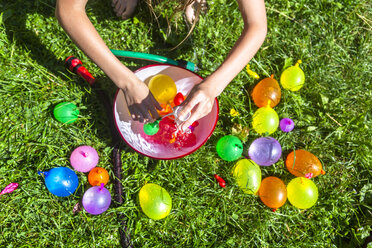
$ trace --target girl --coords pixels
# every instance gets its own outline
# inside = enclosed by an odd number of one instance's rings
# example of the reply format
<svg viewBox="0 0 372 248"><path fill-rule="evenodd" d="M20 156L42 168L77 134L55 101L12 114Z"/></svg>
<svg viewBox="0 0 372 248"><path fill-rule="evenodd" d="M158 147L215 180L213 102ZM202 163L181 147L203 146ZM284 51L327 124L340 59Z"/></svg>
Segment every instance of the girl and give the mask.
<svg viewBox="0 0 372 248"><path fill-rule="evenodd" d="M112 54L88 18L85 12L85 7L88 0L57 0L56 15L61 25L75 43L82 49L85 54L93 60L118 87L122 89L130 112L133 119L142 122L158 118L157 109L161 109L160 105L155 99L144 82L140 81L137 77ZM266 14L264 0L237 0L244 24L244 28L240 36L222 64L199 84L192 89L187 98L183 103L183 109L180 114L180 118L183 118L188 112L192 113L189 119L180 125L180 129L184 130L188 127L195 121L205 116L211 111L215 97L219 96L224 89L252 58L263 43L267 31ZM112 4L117 15L125 19L132 14L137 4L137 0L113 0ZM188 21L197 21L197 17L193 16L192 6L198 4L204 0L183 0Z"/></svg>

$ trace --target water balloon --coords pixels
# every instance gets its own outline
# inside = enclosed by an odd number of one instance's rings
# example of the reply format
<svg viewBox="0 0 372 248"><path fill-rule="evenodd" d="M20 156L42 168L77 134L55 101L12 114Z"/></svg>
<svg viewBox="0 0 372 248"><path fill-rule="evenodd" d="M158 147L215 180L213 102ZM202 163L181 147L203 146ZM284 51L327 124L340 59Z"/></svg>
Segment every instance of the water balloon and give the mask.
<svg viewBox="0 0 372 248"><path fill-rule="evenodd" d="M281 75L280 82L283 87L284 88L293 91L297 91L303 87L305 80L305 75L303 71L299 66L299 64L303 62L299 59L296 64L284 70L282 74Z"/></svg>
<svg viewBox="0 0 372 248"><path fill-rule="evenodd" d="M169 215L172 207L172 200L169 194L165 189L160 186L156 184L148 183L142 187L139 193L139 199L140 205L144 213L150 218L155 220L159 220L164 218Z"/></svg>
<svg viewBox="0 0 372 248"><path fill-rule="evenodd" d="M157 132L158 134L159 128L159 124L160 120L155 120L157 121L146 123L143 127L144 133L151 136L156 134Z"/></svg>
<svg viewBox="0 0 372 248"><path fill-rule="evenodd" d="M284 132L289 132L293 130L295 125L293 120L289 118L283 118L282 120L281 118L279 125L280 125L280 129Z"/></svg>
<svg viewBox="0 0 372 248"><path fill-rule="evenodd" d="M252 95L253 100L258 107L265 107L269 105L272 108L276 106L280 101L281 97L281 90L277 80L274 79L274 75L271 75L271 77L266 78L260 81L254 88L251 95Z"/></svg>
<svg viewBox="0 0 372 248"><path fill-rule="evenodd" d="M53 194L60 197L65 197L70 195L74 193L77 188L79 183L78 178L75 172L72 170L66 167L55 167L57 168L52 168L51 170L43 172L38 172L39 175L43 174L45 177L45 183L48 190Z"/></svg>
<svg viewBox="0 0 372 248"><path fill-rule="evenodd" d="M287 196L290 203L294 206L301 209L306 209L311 207L317 202L318 196L318 189L314 182L304 177L297 177L293 179L292 179L287 186Z"/></svg>
<svg viewBox="0 0 372 248"><path fill-rule="evenodd" d="M282 153L282 149L280 143L275 139L271 137L262 137L253 141L249 148L248 153L249 157L255 162L259 165L264 166L268 166L273 164L277 162L280 158Z"/></svg>
<svg viewBox="0 0 372 248"><path fill-rule="evenodd" d="M259 79L260 77L258 74L250 69L250 65L249 64L246 66L246 70L249 76L255 79Z"/></svg>
<svg viewBox="0 0 372 248"><path fill-rule="evenodd" d="M261 182L261 170L259 166L253 161L248 159L240 159L236 164L233 169L233 176L234 176L239 187L246 193L251 194L255 194L259 190Z"/></svg>
<svg viewBox="0 0 372 248"><path fill-rule="evenodd" d="M79 146L72 152L70 158L70 162L72 166L76 171L83 172L87 172L94 168L98 163L99 159L98 153L97 152L93 147L89 146Z"/></svg>
<svg viewBox="0 0 372 248"><path fill-rule="evenodd" d="M255 131L260 134L271 134L277 130L279 123L279 118L275 110L269 107L261 107L254 113L253 118L252 126Z"/></svg>
<svg viewBox="0 0 372 248"><path fill-rule="evenodd" d="M163 74L159 74L154 76L150 79L148 86L151 92L157 101L160 103L166 104L173 100L177 93L177 89L176 85L174 81L170 76Z"/></svg>
<svg viewBox="0 0 372 248"><path fill-rule="evenodd" d="M217 143L216 148L218 155L224 160L229 161L233 161L239 158L241 155L243 151L243 147L242 143L238 137L231 135L226 135L219 139Z"/></svg>
<svg viewBox="0 0 372 248"><path fill-rule="evenodd" d="M90 188L84 193L82 201L83 206L85 210L89 213L93 215L98 215L106 211L109 207L111 203L111 195L109 191L104 187L102 182L101 186L95 186Z"/></svg>
<svg viewBox="0 0 372 248"><path fill-rule="evenodd" d="M262 180L261 185L259 189L258 194L261 200L264 204L270 208L275 209L279 208L284 205L287 199L287 191L286 186L282 180L277 177L269 176L271 177L267 177Z"/></svg>
<svg viewBox="0 0 372 248"><path fill-rule="evenodd" d="M16 189L18 188L19 184L17 183L11 183L5 187L0 193L0 195L8 194L12 192Z"/></svg>
<svg viewBox="0 0 372 248"><path fill-rule="evenodd" d="M88 176L88 180L91 186L100 186L102 182L105 186L109 180L109 175L106 169L99 167L95 167L89 172Z"/></svg>
<svg viewBox="0 0 372 248"><path fill-rule="evenodd" d="M180 92L178 93L177 93L173 100L174 105L177 106L181 104L185 99L184 95Z"/></svg>
<svg viewBox="0 0 372 248"><path fill-rule="evenodd" d="M69 124L73 123L74 122L78 119L79 111L76 105L72 103L66 102L62 102L55 106L53 110L53 114L56 120L62 123Z"/></svg>
<svg viewBox="0 0 372 248"><path fill-rule="evenodd" d="M299 177L303 177L307 176L308 173L311 173L311 177L315 177L321 174L325 174L325 172L322 168L322 165L318 158L313 154L305 150L295 150L288 154L288 155L286 159L286 166L290 173L294 175Z"/></svg>

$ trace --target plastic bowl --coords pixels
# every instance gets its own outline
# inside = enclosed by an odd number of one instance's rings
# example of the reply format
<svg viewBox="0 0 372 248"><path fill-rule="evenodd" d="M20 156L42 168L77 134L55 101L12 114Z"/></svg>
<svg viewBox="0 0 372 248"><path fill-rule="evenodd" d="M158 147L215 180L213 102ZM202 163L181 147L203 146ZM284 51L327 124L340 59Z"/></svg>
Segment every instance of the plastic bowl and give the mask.
<svg viewBox="0 0 372 248"><path fill-rule="evenodd" d="M198 121L199 125L195 128L194 133L196 137L196 144L190 147L184 147L171 149L169 145L155 144L147 142L143 135L143 124L137 121L133 121L129 113L122 90L118 90L115 97L113 109L116 126L123 140L133 149L137 152L148 157L156 159L168 160L181 158L194 152L200 148L209 138L213 132L217 123L219 108L217 98L215 101L212 110L209 114ZM136 76L147 84L152 76L159 74L165 74L169 76L175 81L177 88L177 92L181 92L186 97L193 86L201 82L203 78L196 74L190 71L180 67L168 65L160 65L156 64L143 67L135 71Z"/></svg>

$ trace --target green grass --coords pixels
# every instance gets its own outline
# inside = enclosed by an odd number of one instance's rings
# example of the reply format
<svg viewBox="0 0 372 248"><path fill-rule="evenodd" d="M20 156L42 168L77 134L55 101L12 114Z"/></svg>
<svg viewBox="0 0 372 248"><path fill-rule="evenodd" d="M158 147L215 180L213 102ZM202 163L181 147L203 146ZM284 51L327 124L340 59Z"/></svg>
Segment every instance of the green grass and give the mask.
<svg viewBox="0 0 372 248"><path fill-rule="evenodd" d="M267 2L268 34L264 44L250 64L252 69L264 77L274 74L278 80L286 60L302 59L306 80L305 87L296 93L283 90L281 102L275 109L281 117L292 117L296 123L295 131L287 134L278 131L272 135L281 142L285 154L295 148L304 148L315 154L322 162L327 174L313 179L320 191L317 205L307 210L298 210L288 202L275 213L261 203L257 196L244 194L235 184L231 172L234 162L221 161L215 151L216 141L224 135L231 134L233 126L239 124L250 129L253 112L257 109L248 93L258 81L250 78L245 71L241 72L220 96L220 120L212 137L202 148L190 156L173 161L153 161L125 147L122 154L123 170L124 204L95 217L83 211L76 215L72 215L72 208L88 187L87 176L79 172L80 187L73 196L58 198L48 192L38 171L47 170L55 166L70 166L68 159L72 149L83 144L95 146L100 156L99 165L108 169L112 180L111 145L108 123L97 96L81 79L63 69L63 59L70 55L78 56L94 75L101 78L104 87L112 98L115 92L114 86L94 64L76 47L59 26L54 16L54 0L18 1L0 1L0 189L12 182L18 182L21 186L11 194L0 196L0 247L119 247L117 213L125 214L134 247L359 247L370 233L372 221L371 102L372 93L371 84L371 6L369 1L300 0ZM145 4L141 4L135 20L121 21L114 16L109 1L92 0L88 5L87 11L92 21L110 48L153 53L176 59L190 60L201 65L200 75L207 76L221 63L240 33L242 24L236 1L214 0L208 14L202 17L192 37L180 48L174 51L168 49L183 38L187 31L182 21L168 38L164 36L167 27L163 18L159 19L160 27L150 18ZM139 190L147 182L156 183L167 189L173 200L172 213L165 220L154 221L146 217L140 208L137 198ZM71 126L56 122L52 115L53 106L63 101L73 101L80 109L80 119ZM262 176L276 175L288 183L293 177L285 168L283 158L272 167L262 167ZM225 178L228 187L220 188L213 177L214 172ZM148 63L137 61L122 60L133 70ZM251 130L245 144L245 150L258 135ZM238 109L240 116L233 118L229 115L230 108ZM108 188L113 193L113 185L109 183Z"/></svg>

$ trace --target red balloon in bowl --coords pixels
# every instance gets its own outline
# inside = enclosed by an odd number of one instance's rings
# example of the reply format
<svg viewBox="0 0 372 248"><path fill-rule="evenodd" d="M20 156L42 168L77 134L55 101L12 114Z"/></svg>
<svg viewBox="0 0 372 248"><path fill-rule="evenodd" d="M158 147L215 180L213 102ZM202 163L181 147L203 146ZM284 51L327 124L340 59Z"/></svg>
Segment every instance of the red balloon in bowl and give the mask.
<svg viewBox="0 0 372 248"><path fill-rule="evenodd" d="M184 100L185 98L181 92L180 92L178 93L177 93L174 99L173 100L173 101L175 105L176 106L180 105Z"/></svg>

